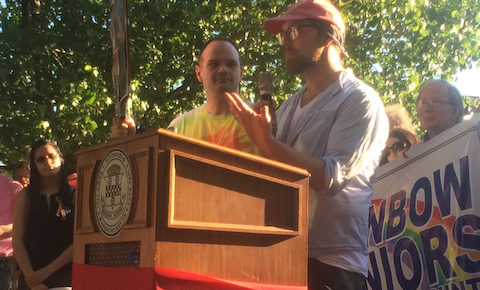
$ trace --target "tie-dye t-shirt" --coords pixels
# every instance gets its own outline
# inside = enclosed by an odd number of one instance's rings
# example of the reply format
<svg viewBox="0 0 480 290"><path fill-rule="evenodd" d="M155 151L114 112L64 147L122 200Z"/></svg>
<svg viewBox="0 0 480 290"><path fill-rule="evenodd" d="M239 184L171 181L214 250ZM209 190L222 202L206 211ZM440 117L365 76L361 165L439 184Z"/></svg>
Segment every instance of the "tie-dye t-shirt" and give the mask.
<svg viewBox="0 0 480 290"><path fill-rule="evenodd" d="M168 127L170 129L177 133L190 137L207 141L216 144L259 155L259 148L251 141L242 127L237 121L232 114L228 113L227 114L215 115L209 114L206 110L204 105L183 114L173 120Z"/></svg>

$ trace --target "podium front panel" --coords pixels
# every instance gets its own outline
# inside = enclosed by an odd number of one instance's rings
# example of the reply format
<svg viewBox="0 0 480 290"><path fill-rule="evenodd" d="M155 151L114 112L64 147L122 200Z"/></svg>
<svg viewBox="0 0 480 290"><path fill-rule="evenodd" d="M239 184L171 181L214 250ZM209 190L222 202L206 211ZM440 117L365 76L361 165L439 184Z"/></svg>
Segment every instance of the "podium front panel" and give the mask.
<svg viewBox="0 0 480 290"><path fill-rule="evenodd" d="M307 207L309 175L306 171L264 158L181 136L165 130L158 130L120 139L79 151L77 155L78 187L74 243L74 263L115 267L157 267L174 269L219 279L280 285L307 286ZM133 191L129 215L120 231L109 236L104 233L98 222L98 185L106 183L98 181L104 159L112 150L120 150L127 155L131 169ZM111 198L107 203L109 207L114 201L113 193L109 192L102 199ZM120 169L116 174L116 181L126 176ZM115 188L108 182L108 190Z"/></svg>

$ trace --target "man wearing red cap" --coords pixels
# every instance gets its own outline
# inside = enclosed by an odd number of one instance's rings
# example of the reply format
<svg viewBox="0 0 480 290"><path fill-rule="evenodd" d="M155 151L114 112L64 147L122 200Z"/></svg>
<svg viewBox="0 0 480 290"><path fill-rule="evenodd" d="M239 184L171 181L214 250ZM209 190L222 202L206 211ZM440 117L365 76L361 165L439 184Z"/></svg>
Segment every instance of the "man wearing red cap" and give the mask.
<svg viewBox="0 0 480 290"><path fill-rule="evenodd" d="M282 104L277 113L278 130L275 137L272 132L268 107L263 106L257 114L235 93L225 93L232 112L264 156L307 169L310 173L309 220L309 289L364 289L367 272L367 244L369 208L372 191L371 179L388 135L388 120L384 112L383 103L376 92L353 75L352 71L343 67L345 27L341 14L330 2L323 0L304 0L292 5L285 14L265 21L264 28L269 34L277 34L280 44L284 47L286 69L293 74L302 74L306 82L304 86Z"/></svg>

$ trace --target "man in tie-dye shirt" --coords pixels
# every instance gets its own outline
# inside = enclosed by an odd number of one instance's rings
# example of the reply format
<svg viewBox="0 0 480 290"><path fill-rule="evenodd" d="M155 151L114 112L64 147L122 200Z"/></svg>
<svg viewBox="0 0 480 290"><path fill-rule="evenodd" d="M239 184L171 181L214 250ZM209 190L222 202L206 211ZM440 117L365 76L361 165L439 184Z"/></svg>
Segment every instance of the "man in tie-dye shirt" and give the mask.
<svg viewBox="0 0 480 290"><path fill-rule="evenodd" d="M172 121L168 128L180 134L251 153L258 154L258 149L251 141L242 127L230 112L229 106L224 96L224 92L239 92L239 85L242 75L242 70L238 51L231 41L225 38L216 37L208 41L200 53L198 64L195 71L198 80L203 84L207 100L205 104L181 115Z"/></svg>
<svg viewBox="0 0 480 290"><path fill-rule="evenodd" d="M221 37L216 37L209 40L201 51L199 57L199 61L196 67L195 71L197 78L203 85L206 97L206 102L199 107L183 114L174 119L167 127L177 133L216 144L255 154L259 153L257 146L251 141L242 127L230 112L229 106L224 96L224 92L239 92L239 86L242 75L242 70L239 53L233 42L228 39ZM123 121L116 118L112 127L112 136L116 137L134 134L135 126L133 119L127 116Z"/></svg>

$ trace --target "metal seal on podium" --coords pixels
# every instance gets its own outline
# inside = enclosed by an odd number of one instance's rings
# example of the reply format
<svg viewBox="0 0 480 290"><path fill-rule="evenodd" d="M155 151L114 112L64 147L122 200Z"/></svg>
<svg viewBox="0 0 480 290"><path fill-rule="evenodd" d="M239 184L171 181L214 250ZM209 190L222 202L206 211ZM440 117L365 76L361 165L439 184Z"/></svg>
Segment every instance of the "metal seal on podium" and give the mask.
<svg viewBox="0 0 480 290"><path fill-rule="evenodd" d="M133 191L132 168L128 155L123 151L119 149L114 149L108 153L102 162L95 181L95 192L94 205L96 221L101 231L108 237L113 237L120 233L129 216L132 204Z"/></svg>

